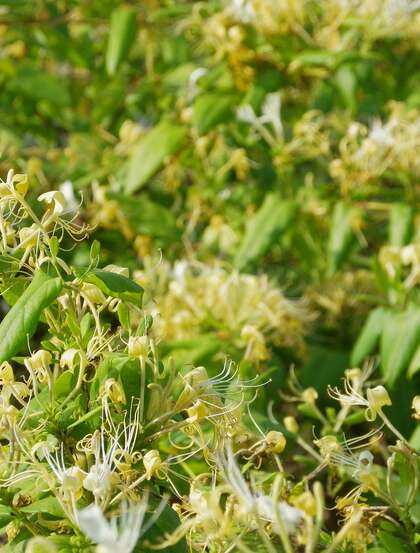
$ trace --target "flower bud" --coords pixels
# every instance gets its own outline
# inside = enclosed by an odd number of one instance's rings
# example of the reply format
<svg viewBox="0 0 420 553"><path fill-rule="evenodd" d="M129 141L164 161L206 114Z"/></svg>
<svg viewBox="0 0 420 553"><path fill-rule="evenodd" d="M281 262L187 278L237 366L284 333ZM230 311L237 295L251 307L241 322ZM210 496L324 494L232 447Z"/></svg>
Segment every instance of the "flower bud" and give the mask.
<svg viewBox="0 0 420 553"><path fill-rule="evenodd" d="M146 480L150 480L155 473L161 468L163 464L158 450L149 450L143 457L143 463L146 470Z"/></svg>
<svg viewBox="0 0 420 553"><path fill-rule="evenodd" d="M114 404L120 403L125 404L126 402L126 397L122 385L114 379L110 378L104 382L100 395L105 396Z"/></svg>
<svg viewBox="0 0 420 553"><path fill-rule="evenodd" d="M267 448L266 449L267 453L278 453L276 454L282 453L286 446L286 439L283 433L279 431L269 431L264 439L267 444Z"/></svg>
<svg viewBox="0 0 420 553"><path fill-rule="evenodd" d="M130 336L128 343L128 351L129 357L134 358L147 358L149 351L149 338L146 336Z"/></svg>
<svg viewBox="0 0 420 553"><path fill-rule="evenodd" d="M286 416L283 420L284 425L289 432L296 434L299 430L299 426L296 420L293 416Z"/></svg>
<svg viewBox="0 0 420 553"><path fill-rule="evenodd" d="M314 440L314 443L319 449L322 457L327 458L333 453L340 449L340 445L336 437L332 435L328 435L323 437L318 440Z"/></svg>
<svg viewBox="0 0 420 553"><path fill-rule="evenodd" d="M310 405L314 405L318 397L318 392L313 387L309 387L302 392L301 397L302 401Z"/></svg>
<svg viewBox="0 0 420 553"><path fill-rule="evenodd" d="M292 499L291 503L297 508L301 510L313 518L317 513L317 507L315 498L311 492L307 491Z"/></svg>
<svg viewBox="0 0 420 553"><path fill-rule="evenodd" d="M418 395L413 398L412 404L413 416L416 420L420 420L420 395Z"/></svg>
<svg viewBox="0 0 420 553"><path fill-rule="evenodd" d="M210 414L209 410L205 404L200 400L199 400L195 402L193 406L187 409L188 417L194 421L199 420L204 418Z"/></svg>

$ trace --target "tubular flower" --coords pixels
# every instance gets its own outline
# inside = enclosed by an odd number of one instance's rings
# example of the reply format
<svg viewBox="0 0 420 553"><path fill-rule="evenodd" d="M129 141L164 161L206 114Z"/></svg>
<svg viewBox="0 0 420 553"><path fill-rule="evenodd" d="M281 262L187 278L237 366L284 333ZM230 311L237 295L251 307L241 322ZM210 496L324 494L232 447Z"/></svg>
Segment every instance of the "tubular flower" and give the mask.
<svg viewBox="0 0 420 553"><path fill-rule="evenodd" d="M98 553L131 553L137 544L142 532L143 523L147 507L147 497L137 504L130 504L125 501L121 502L121 514L112 518L110 522L107 521L102 510L98 505L92 504L86 508L77 512L77 522L80 528L86 535L91 540L98 545L97 549Z"/></svg>

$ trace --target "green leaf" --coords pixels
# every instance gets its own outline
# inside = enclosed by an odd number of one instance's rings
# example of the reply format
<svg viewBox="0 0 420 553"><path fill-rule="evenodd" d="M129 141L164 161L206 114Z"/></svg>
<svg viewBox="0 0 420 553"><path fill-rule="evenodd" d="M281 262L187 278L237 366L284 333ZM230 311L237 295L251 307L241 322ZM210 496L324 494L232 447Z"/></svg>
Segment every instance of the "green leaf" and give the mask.
<svg viewBox="0 0 420 553"><path fill-rule="evenodd" d="M133 8L126 6L121 6L113 11L111 15L110 31L107 48L106 57L106 67L108 75L113 76L116 72L121 63L127 56L134 41L136 34L136 13Z"/></svg>
<svg viewBox="0 0 420 553"><path fill-rule="evenodd" d="M296 206L295 202L282 199L275 194L268 194L260 208L249 221L245 234L234 261L235 267L241 270L254 261L263 256L277 239L281 233L285 231L294 219L296 214Z"/></svg>
<svg viewBox="0 0 420 553"><path fill-rule="evenodd" d="M410 444L415 450L420 451L420 425L417 425L410 438L409 442Z"/></svg>
<svg viewBox="0 0 420 553"><path fill-rule="evenodd" d="M413 210L410 206L404 204L398 203L393 205L390 212L389 235L389 243L394 246L402 247L410 242L413 232L414 215Z"/></svg>
<svg viewBox="0 0 420 553"><path fill-rule="evenodd" d="M187 340L167 341L161 344L161 351L164 356L169 355L174 358L176 366L180 367L192 364L193 365L204 362L204 361L223 349L223 342L215 336L211 334L203 334L201 336Z"/></svg>
<svg viewBox="0 0 420 553"><path fill-rule="evenodd" d="M128 331L130 328L130 315L128 307L126 304L121 302L118 306L117 311L118 317L121 325L123 329Z"/></svg>
<svg viewBox="0 0 420 553"><path fill-rule="evenodd" d="M378 343L383 330L387 314L387 311L383 308L379 307L370 312L352 350L351 357L351 366L358 366L365 358L373 352Z"/></svg>
<svg viewBox="0 0 420 553"><path fill-rule="evenodd" d="M386 383L391 387L395 384L396 380L409 365L411 360L417 349L420 339L420 309L416 307L412 307L403 312L394 313L386 318L381 340L381 367Z"/></svg>
<svg viewBox="0 0 420 553"><path fill-rule="evenodd" d="M408 370L407 374L408 378L412 378L419 370L420 372L420 344L411 360Z"/></svg>
<svg viewBox="0 0 420 553"><path fill-rule="evenodd" d="M7 524L13 520L13 515L10 507L5 505L0 504L0 533L7 525Z"/></svg>
<svg viewBox="0 0 420 553"><path fill-rule="evenodd" d="M173 242L178 240L180 236L180 231L177 226L176 219L172 212L164 206L150 200L146 194L141 194L137 197L131 197L120 194L110 194L110 198L117 201L124 213L132 230L137 234L146 234L167 241Z"/></svg>
<svg viewBox="0 0 420 553"><path fill-rule="evenodd" d="M78 269L73 269L76 275L80 277L85 282L93 284L99 288L105 295L139 304L143 295L143 288L133 281L123 275L114 272L101 269L86 269L76 268Z"/></svg>
<svg viewBox="0 0 420 553"><path fill-rule="evenodd" d="M192 119L192 124L197 130L199 134L205 134L220 122L225 122L233 115L233 106L236 100L235 95L218 92L212 92L200 96L195 100L194 105Z"/></svg>
<svg viewBox="0 0 420 553"><path fill-rule="evenodd" d="M142 541L149 542L156 545L161 541L165 539L165 536L173 533L180 525L180 521L178 516L174 510L169 505L165 505L160 515L148 531L144 535ZM184 537L175 544L165 547L165 551L172 553L186 553L190 550ZM149 501L149 516L146 515L146 525L148 519L155 514L160 505L160 502L157 498L151 497ZM146 551L142 546L134 550L134 553L142 553Z"/></svg>
<svg viewBox="0 0 420 553"><path fill-rule="evenodd" d="M4 254L0 256L0 269L1 273L10 272L16 272L19 266L19 259L11 255L5 254Z"/></svg>
<svg viewBox="0 0 420 553"><path fill-rule="evenodd" d="M356 97L357 87L357 80L354 65L344 64L339 66L335 75L335 83L341 95L346 106L354 113L357 108L357 101Z"/></svg>
<svg viewBox="0 0 420 553"><path fill-rule="evenodd" d="M38 500L31 504L24 507L20 508L21 511L27 513L47 513L53 516L61 518L65 516L62 508L60 504L56 498L51 496Z"/></svg>
<svg viewBox="0 0 420 553"><path fill-rule="evenodd" d="M354 209L343 202L338 202L335 206L333 212L328 247L328 253L329 273L333 273L339 269L346 260L355 242L355 235L353 229L353 223L356 213Z"/></svg>
<svg viewBox="0 0 420 553"><path fill-rule="evenodd" d="M129 164L129 168L125 191L128 193L134 192L143 186L161 167L166 157L176 153L182 145L186 136L187 131L185 127L180 126L168 121L162 121L150 131L140 142L134 150Z"/></svg>
<svg viewBox="0 0 420 553"><path fill-rule="evenodd" d="M64 107L69 105L71 101L70 94L64 81L51 75L35 66L27 64L22 64L18 69L15 81L13 81L12 86L17 92L35 101L46 101L58 107Z"/></svg>
<svg viewBox="0 0 420 553"><path fill-rule="evenodd" d="M0 363L8 360L21 350L26 344L29 337L33 335L36 329L43 310L53 302L61 292L63 283L60 277L51 277L39 269L35 274L32 281L14 305L6 315L0 325Z"/></svg>
<svg viewBox="0 0 420 553"><path fill-rule="evenodd" d="M93 402L97 399L100 388L108 378L113 378L121 383L124 389L126 396L128 402L131 397L138 397L140 388L140 372L138 360L130 358L125 354L109 353L96 370L95 376L90 388L90 398Z"/></svg>

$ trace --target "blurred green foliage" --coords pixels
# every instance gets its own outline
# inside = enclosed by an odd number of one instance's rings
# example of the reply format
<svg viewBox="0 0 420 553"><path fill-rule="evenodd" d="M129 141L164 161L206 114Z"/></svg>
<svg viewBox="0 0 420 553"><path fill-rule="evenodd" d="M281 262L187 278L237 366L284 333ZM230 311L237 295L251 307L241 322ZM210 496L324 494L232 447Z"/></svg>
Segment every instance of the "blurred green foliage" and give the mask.
<svg viewBox="0 0 420 553"><path fill-rule="evenodd" d="M33 193L59 188L68 180L67 197L78 203L82 194L87 206L82 216L95 227L93 234L103 245L101 261L143 270L145 258L153 258L161 248L164 259L173 264L186 258L211 266L217 264L246 273L266 274L292 298L303 298L312 316L303 357L291 348L273 346L259 370L296 364L306 387L336 382L347 364L361 365L368 356L379 354L379 370L396 404L392 419L404 433L413 432L409 405L420 383L420 229L419 225L420 77L420 21L414 3L371 0L356 2L293 0L286 2L154 0L131 2L103 0L6 0L0 4L0 168L3 175L11 168L30 175ZM163 346L169 352L181 351L180 362L197 362L223 352L241 358L232 344L223 344L224 334L209 313L209 320L187 341L178 339ZM84 244L70 254L81 267L89 258L88 246ZM380 550L390 551L384 531Z"/></svg>

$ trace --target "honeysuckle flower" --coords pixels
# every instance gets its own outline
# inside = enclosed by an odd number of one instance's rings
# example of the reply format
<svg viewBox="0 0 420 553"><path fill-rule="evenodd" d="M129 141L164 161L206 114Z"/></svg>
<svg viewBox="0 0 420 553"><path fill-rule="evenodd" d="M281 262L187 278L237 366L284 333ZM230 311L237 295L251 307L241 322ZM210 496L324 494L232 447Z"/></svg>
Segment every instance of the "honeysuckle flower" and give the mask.
<svg viewBox="0 0 420 553"><path fill-rule="evenodd" d="M128 353L130 357L135 358L140 358L147 359L149 353L150 347L150 339L146 336L130 336L128 342Z"/></svg>
<svg viewBox="0 0 420 553"><path fill-rule="evenodd" d="M126 398L124 390L121 384L114 379L110 378L106 379L100 390L100 396L105 397L111 401L111 403L118 404L126 404Z"/></svg>
<svg viewBox="0 0 420 553"><path fill-rule="evenodd" d="M283 134L283 127L280 115L281 103L281 97L279 93L269 93L266 97L262 106L262 114L260 118L259 118L262 123L269 123L272 125L276 135L278 138L282 138Z"/></svg>
<svg viewBox="0 0 420 553"><path fill-rule="evenodd" d="M294 532L303 519L304 514L301 510L291 506L285 501L280 501L272 496L268 496L262 493L253 491L248 484L242 474L237 464L231 446L227 445L224 451L219 451L217 458L217 462L224 475L227 483L236 497L244 515L255 515L259 516L264 520L271 522L276 529L277 519L280 518L288 533Z"/></svg>
<svg viewBox="0 0 420 553"><path fill-rule="evenodd" d="M79 361L84 364L87 362L86 357L84 352L78 349L74 348L69 348L63 352L60 358L60 367L63 368L67 367L68 369L73 370L76 365L76 360L79 356Z"/></svg>
<svg viewBox="0 0 420 553"><path fill-rule="evenodd" d="M21 228L18 233L19 237L19 243L20 241L19 247L26 250L30 250L37 246L39 240L41 235L41 232L39 228L35 223L30 226Z"/></svg>
<svg viewBox="0 0 420 553"><path fill-rule="evenodd" d="M59 191L63 196L65 203L67 211L72 212L76 212L80 206L75 195L73 184L70 180L65 180L59 187Z"/></svg>
<svg viewBox="0 0 420 553"><path fill-rule="evenodd" d="M150 450L145 454L143 456L143 463L146 470L146 480L149 480L162 469L163 463L158 450Z"/></svg>
<svg viewBox="0 0 420 553"><path fill-rule="evenodd" d="M42 383L48 383L50 390L52 386L51 375L51 371L49 366L52 361L52 357L51 353L45 350L38 350L30 356L32 357L24 359L24 364L31 376L31 378L34 388L35 394L37 391L37 382Z"/></svg>
<svg viewBox="0 0 420 553"><path fill-rule="evenodd" d="M64 447L62 443L59 450L54 453L50 453L50 444L45 444L40 451L50 467L62 489L64 494L71 494L77 498L81 491L84 475L82 470L76 466L66 467L64 459Z"/></svg>
<svg viewBox="0 0 420 553"><path fill-rule="evenodd" d="M413 398L412 404L413 416L416 420L420 420L420 395L418 395Z"/></svg>
<svg viewBox="0 0 420 553"><path fill-rule="evenodd" d="M18 402L22 403L22 399L26 398L30 393L29 387L23 382L19 382L15 381L13 369L11 365L6 361L0 365L0 380L1 392L2 396L8 400L9 400L12 395Z"/></svg>
<svg viewBox="0 0 420 553"><path fill-rule="evenodd" d="M375 420L378 414L382 414L382 407L392 405L392 403L387 391L381 384L373 388L368 388L366 393L367 399L361 394L347 376L344 381L344 393L342 393L336 388L329 387L328 392L331 397L337 400L344 406L360 406L366 408L365 413L366 419L371 422Z"/></svg>
<svg viewBox="0 0 420 553"><path fill-rule="evenodd" d="M110 436L110 444L106 445L105 431L102 429L91 437L90 447L85 450L94 454L94 462L90 467L83 480L83 486L86 490L91 491L95 498L105 503L110 496L113 486L119 478L114 470L116 458L119 446L118 442L114 437Z"/></svg>
<svg viewBox="0 0 420 553"><path fill-rule="evenodd" d="M45 202L48 206L49 210L51 210L54 215L58 216L62 214L65 208L65 198L62 192L58 191L48 191L38 196L38 201Z"/></svg>
<svg viewBox="0 0 420 553"><path fill-rule="evenodd" d="M144 498L140 503L136 504L123 501L121 504L121 510L120 515L113 516L110 521L106 519L102 510L98 505L93 504L84 509L77 512L77 522L82 532L92 541L98 545L97 549L98 553L131 553L137 544L142 532L143 523L147 507L147 498Z"/></svg>
<svg viewBox="0 0 420 553"><path fill-rule="evenodd" d="M26 195L29 186L27 176L23 174L15 174L13 170L9 170L7 175L6 182L0 180L0 198L12 197L16 193L22 197Z"/></svg>

